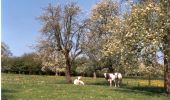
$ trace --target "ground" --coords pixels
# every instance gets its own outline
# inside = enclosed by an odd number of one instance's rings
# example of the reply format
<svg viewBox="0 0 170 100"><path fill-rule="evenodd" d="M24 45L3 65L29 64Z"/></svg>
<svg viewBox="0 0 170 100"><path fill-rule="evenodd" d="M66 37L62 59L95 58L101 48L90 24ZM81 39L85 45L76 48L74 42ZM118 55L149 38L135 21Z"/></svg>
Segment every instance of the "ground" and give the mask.
<svg viewBox="0 0 170 100"><path fill-rule="evenodd" d="M163 92L163 80L153 80L151 86L147 86L148 83L147 80L139 79L123 79L123 84L120 88L110 87L109 86L109 85L104 78L98 78L96 79L85 77L82 78L86 85L84 86L76 86L72 84L66 84L65 77L59 76L49 76L27 75L7 74L1 74L1 83L2 81L1 88L1 95L2 100L170 100L170 96L165 96ZM77 77L73 77L74 80Z"/></svg>

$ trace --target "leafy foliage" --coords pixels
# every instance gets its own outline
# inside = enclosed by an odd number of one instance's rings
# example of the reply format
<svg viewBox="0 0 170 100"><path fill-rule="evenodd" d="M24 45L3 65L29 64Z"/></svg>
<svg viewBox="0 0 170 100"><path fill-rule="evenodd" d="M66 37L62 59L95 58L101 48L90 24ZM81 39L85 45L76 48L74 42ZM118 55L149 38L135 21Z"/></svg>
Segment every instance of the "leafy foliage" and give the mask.
<svg viewBox="0 0 170 100"><path fill-rule="evenodd" d="M5 61L2 65L2 72L14 73L18 73L22 74L20 73L27 74L42 74L41 67L41 61L36 59L34 58L36 58L36 54L32 53L30 54L25 54L21 57L10 57L7 59Z"/></svg>

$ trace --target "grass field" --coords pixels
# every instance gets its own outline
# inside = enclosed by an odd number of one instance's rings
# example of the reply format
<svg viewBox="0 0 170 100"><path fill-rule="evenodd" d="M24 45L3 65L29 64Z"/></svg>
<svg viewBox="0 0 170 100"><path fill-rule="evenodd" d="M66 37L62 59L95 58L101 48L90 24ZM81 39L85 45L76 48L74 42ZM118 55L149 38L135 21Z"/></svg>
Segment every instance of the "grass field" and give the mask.
<svg viewBox="0 0 170 100"><path fill-rule="evenodd" d="M1 90L2 100L170 100L170 96L165 96L164 97L162 85L163 87L163 81L161 80L152 80L151 85L153 86L148 87L147 84L148 84L147 80L137 79L123 79L123 84L120 88L110 87L109 88L108 84L104 78L99 78L95 79L84 77L82 79L85 83L87 85L83 86L76 86L72 84L66 84L65 77L49 76L26 75L6 74L1 74ZM75 77L71 78L75 80Z"/></svg>

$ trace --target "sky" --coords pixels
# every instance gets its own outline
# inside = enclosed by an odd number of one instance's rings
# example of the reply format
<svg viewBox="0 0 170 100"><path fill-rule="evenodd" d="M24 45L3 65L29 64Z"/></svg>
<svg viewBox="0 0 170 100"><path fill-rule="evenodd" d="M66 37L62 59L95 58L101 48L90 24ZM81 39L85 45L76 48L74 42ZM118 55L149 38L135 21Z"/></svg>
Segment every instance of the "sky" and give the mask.
<svg viewBox="0 0 170 100"><path fill-rule="evenodd" d="M37 17L41 15L43 10L41 9L47 7L49 3L54 4L52 5L59 4L64 4L70 1L74 1L78 3L84 13L87 14L90 10L92 6L92 5L96 4L99 0L1 0L1 41L5 42L9 47L11 52L12 52L13 56L21 56L25 53L29 53L34 51L33 47L32 49L31 47L36 44L37 40L41 33L40 34L41 25L40 21L36 19Z"/></svg>

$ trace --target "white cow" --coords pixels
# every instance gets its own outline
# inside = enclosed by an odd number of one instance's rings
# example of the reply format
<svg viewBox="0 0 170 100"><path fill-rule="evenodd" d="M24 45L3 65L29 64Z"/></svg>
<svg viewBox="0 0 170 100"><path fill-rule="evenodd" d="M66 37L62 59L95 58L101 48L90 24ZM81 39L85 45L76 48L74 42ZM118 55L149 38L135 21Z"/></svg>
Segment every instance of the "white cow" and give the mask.
<svg viewBox="0 0 170 100"><path fill-rule="evenodd" d="M81 78L81 76L79 76L78 79L75 79L74 82L75 85L84 85L84 82L80 80Z"/></svg>
<svg viewBox="0 0 170 100"><path fill-rule="evenodd" d="M104 73L104 76L107 81L109 81L110 85L111 86L112 86L112 82L114 82L116 88L118 86L119 87L122 80L122 76L121 73L115 72L117 73L112 74L114 73Z"/></svg>

